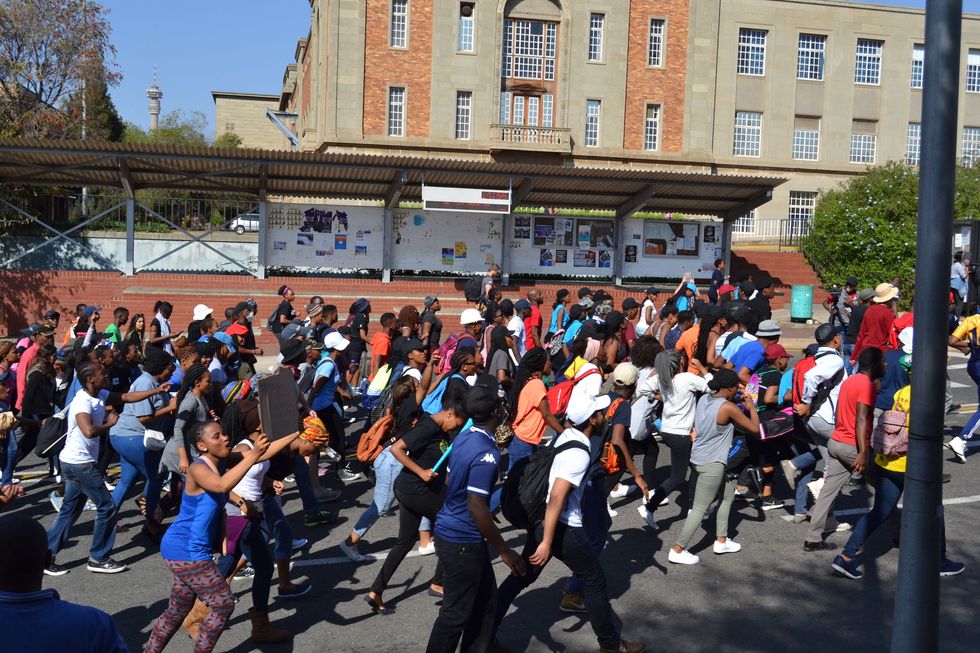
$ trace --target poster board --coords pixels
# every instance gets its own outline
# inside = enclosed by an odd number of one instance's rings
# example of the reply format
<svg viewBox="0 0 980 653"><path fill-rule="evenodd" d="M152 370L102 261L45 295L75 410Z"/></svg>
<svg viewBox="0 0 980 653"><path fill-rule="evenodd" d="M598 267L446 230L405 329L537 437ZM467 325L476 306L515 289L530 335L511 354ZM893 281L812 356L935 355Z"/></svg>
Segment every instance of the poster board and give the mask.
<svg viewBox="0 0 980 653"><path fill-rule="evenodd" d="M397 270L426 270L463 273L483 272L493 263L501 263L504 216L468 213L436 212L414 209L398 209L393 212L392 267Z"/></svg>
<svg viewBox="0 0 980 653"><path fill-rule="evenodd" d="M260 415L263 431L271 441L293 434L298 430L300 422L298 406L298 395L296 382L291 373L283 372L283 368L278 368L276 372L259 378L258 382Z"/></svg>
<svg viewBox="0 0 980 653"><path fill-rule="evenodd" d="M625 221L623 227L624 251L623 276L629 278L654 278L677 279L689 272L699 279L707 279L713 270L714 259L721 256L722 223L718 221L672 221L631 218Z"/></svg>
<svg viewBox="0 0 980 653"><path fill-rule="evenodd" d="M510 224L510 271L515 274L536 274L611 277L615 252L615 222L609 218L596 218L589 216L513 214Z"/></svg>
<svg viewBox="0 0 980 653"><path fill-rule="evenodd" d="M269 203L267 210L266 266L271 266L340 269L381 269L383 262L383 208L339 204Z"/></svg>

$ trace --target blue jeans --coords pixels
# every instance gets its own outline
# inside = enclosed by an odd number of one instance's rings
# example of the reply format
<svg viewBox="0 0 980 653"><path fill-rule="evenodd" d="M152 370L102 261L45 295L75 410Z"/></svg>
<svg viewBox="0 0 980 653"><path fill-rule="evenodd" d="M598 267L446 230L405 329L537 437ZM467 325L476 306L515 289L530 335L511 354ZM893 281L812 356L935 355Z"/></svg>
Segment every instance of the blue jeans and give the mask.
<svg viewBox="0 0 980 653"><path fill-rule="evenodd" d="M309 465L301 455L293 455L293 474L303 507L304 513L312 516L318 514L320 510L310 477Z"/></svg>
<svg viewBox="0 0 980 653"><path fill-rule="evenodd" d="M808 491L806 485L813 480L817 458L812 452L808 451L797 456L790 461L793 465L801 474L796 484L794 500L794 514L800 515L806 513L808 500Z"/></svg>
<svg viewBox="0 0 980 653"><path fill-rule="evenodd" d="M874 477L874 485L875 489L873 506L870 512L862 516L856 524L851 535L843 549L842 553L849 558L853 558L868 539L880 526L884 524L896 509L903 492L904 487L905 473L889 471L876 466Z"/></svg>
<svg viewBox="0 0 980 653"><path fill-rule="evenodd" d="M222 574L226 577L243 555L253 568L255 573L252 580L251 593L254 609L260 612L267 612L272 578L274 569L272 554L269 547L269 536L261 520L250 520L243 530L238 541L238 550L234 556L227 555L221 556L217 564Z"/></svg>
<svg viewBox="0 0 980 653"><path fill-rule="evenodd" d="M397 477L403 469L403 465L394 458L388 447L381 452L374 462L376 481L372 502L360 516L353 529L354 533L361 539L380 517L387 515L395 498L393 485ZM432 531L432 522L423 515L419 531Z"/></svg>
<svg viewBox="0 0 980 653"><path fill-rule="evenodd" d="M274 552L275 560L288 560L292 554L293 531L282 510L281 498L273 492L268 492L264 495L262 503L265 527L275 540L275 547Z"/></svg>
<svg viewBox="0 0 980 653"><path fill-rule="evenodd" d="M528 458L537 450L538 446L530 444L515 436L508 446L508 472L521 460ZM502 495L502 486L501 486L492 491L489 505L491 512L496 511L500 506Z"/></svg>
<svg viewBox="0 0 980 653"><path fill-rule="evenodd" d="M607 494L605 490L605 476L600 476L589 481L582 496L583 526L590 545L598 558L604 548L612 522L608 512L607 501ZM568 583L566 591L571 594L584 595L583 581L578 575L573 573Z"/></svg>
<svg viewBox="0 0 980 653"><path fill-rule="evenodd" d="M855 345L851 344L843 344L842 347L844 366L847 373L849 375L853 374L854 366L850 362L850 357L853 352Z"/></svg>
<svg viewBox="0 0 980 653"><path fill-rule="evenodd" d="M61 462L61 471L65 486L64 502L48 533L48 547L53 557L67 544L70 529L84 510L84 497L91 499L97 508L90 554L90 558L97 561L102 561L108 558L114 544L117 510L99 472L95 463L72 464Z"/></svg>
<svg viewBox="0 0 980 653"><path fill-rule="evenodd" d="M146 518L152 520L159 502L162 483L159 472L163 451L150 451L144 445L142 436L121 436L111 435L110 440L112 446L119 455L121 463L121 476L112 495L112 500L117 509L127 497L127 493L140 476L146 479L144 494L146 501Z"/></svg>
<svg viewBox="0 0 980 653"><path fill-rule="evenodd" d="M23 437L20 427L17 427L9 430L8 434L3 446L0 446L0 473L0 486L10 484L13 479L13 474L16 463L18 448L17 442L19 437Z"/></svg>

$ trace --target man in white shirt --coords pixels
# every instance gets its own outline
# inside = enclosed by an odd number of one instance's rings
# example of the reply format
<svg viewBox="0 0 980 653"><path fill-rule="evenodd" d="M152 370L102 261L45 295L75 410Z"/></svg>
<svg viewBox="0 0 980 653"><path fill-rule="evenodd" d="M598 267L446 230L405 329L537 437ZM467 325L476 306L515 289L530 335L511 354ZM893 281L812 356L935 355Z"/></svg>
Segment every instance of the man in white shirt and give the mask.
<svg viewBox="0 0 980 653"><path fill-rule="evenodd" d="M528 532L522 556L527 562L527 573L522 576L509 575L499 587L495 631L499 626L516 596L536 580L552 555L566 564L583 582L590 621L598 640L601 652L614 651L641 653L645 648L643 644L621 640L609 598L603 569L583 527L581 503L593 457L588 437L602 428L610 398L606 395L570 404L566 414L566 429L551 446L567 447L555 456L551 465L544 520Z"/></svg>
<svg viewBox="0 0 980 653"><path fill-rule="evenodd" d="M526 343L526 328L524 320L526 316L525 313L530 314L530 303L525 299L520 299L514 305L514 314L509 320L507 326L509 333L515 339L515 343L520 359L524 356L527 350Z"/></svg>
<svg viewBox="0 0 980 653"><path fill-rule="evenodd" d="M804 374L804 385L802 395L802 403L795 406L795 410L806 422L807 427L825 460L827 442L833 433L835 422L835 412L841 385L847 375L840 352L841 338L839 331L829 324L822 324L814 331L818 347L815 357L815 366ZM839 380L832 388L826 400L813 411L811 406L821 383L835 378L843 370Z"/></svg>

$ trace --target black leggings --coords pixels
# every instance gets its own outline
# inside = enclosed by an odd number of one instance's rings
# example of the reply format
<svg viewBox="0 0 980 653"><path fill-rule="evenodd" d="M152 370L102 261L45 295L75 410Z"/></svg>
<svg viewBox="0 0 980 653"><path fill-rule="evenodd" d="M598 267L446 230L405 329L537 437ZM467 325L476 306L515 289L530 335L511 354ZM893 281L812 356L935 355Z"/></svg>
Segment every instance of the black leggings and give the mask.
<svg viewBox="0 0 980 653"><path fill-rule="evenodd" d="M652 478L655 471L659 454L659 446L654 437L651 436L642 441L627 439L629 450L628 455L633 457L638 453L644 453L644 458L642 468L642 474L645 481L649 483ZM605 485L607 494L618 484L627 469L624 462L621 467L620 471L606 477ZM624 453L619 451L620 455Z"/></svg>
<svg viewBox="0 0 980 653"><path fill-rule="evenodd" d="M689 434L674 434L662 432L661 436L663 441L671 451L670 476L654 490L647 506L648 512L656 509L662 500L686 481L692 446L692 442Z"/></svg>
<svg viewBox="0 0 980 653"><path fill-rule="evenodd" d="M399 502L399 531L396 543L386 558L383 566L369 590L379 596L383 593L395 571L416 543L422 516L428 517L434 524L437 513L442 506L443 500L442 494L433 491L406 493L399 490L396 478L395 495ZM436 569L431 584L442 585L441 564L437 563Z"/></svg>

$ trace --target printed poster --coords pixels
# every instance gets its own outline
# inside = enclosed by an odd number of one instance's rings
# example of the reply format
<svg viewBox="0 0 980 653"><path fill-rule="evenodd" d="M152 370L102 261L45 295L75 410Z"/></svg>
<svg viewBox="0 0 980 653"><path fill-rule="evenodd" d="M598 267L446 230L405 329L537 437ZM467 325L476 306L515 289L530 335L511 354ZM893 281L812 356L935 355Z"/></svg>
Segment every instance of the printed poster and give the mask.
<svg viewBox="0 0 980 653"><path fill-rule="evenodd" d="M542 267L553 267L554 263L554 258L553 253L551 249L540 249L539 265Z"/></svg>
<svg viewBox="0 0 980 653"><path fill-rule="evenodd" d="M455 253L454 248L442 248L442 254L441 263L444 265L453 265L455 261Z"/></svg>
<svg viewBox="0 0 980 653"><path fill-rule="evenodd" d="M455 259L459 260L467 258L467 244L463 241L456 241L455 244L454 251Z"/></svg>
<svg viewBox="0 0 980 653"><path fill-rule="evenodd" d="M584 248L590 246L591 236L591 223L584 224L580 223L578 227L578 246ZM576 255L576 261L578 258ZM584 267L583 265L578 267Z"/></svg>
<svg viewBox="0 0 980 653"><path fill-rule="evenodd" d="M339 252L347 251L347 234L336 234L333 238L333 248Z"/></svg>
<svg viewBox="0 0 980 653"><path fill-rule="evenodd" d="M531 238L531 217L524 215L522 216L514 216L514 229L513 238L516 240L526 240Z"/></svg>
<svg viewBox="0 0 980 653"><path fill-rule="evenodd" d="M367 256L367 245L361 245L357 244L359 245L355 245L355 256Z"/></svg>
<svg viewBox="0 0 980 653"><path fill-rule="evenodd" d="M600 250L598 256L598 268L611 268L611 254L609 250Z"/></svg>
<svg viewBox="0 0 980 653"><path fill-rule="evenodd" d="M312 247L314 239L313 233L297 232L297 246Z"/></svg>
<svg viewBox="0 0 980 653"><path fill-rule="evenodd" d="M555 253L555 262L558 264L567 264L567 250L563 249L558 249Z"/></svg>
<svg viewBox="0 0 980 653"><path fill-rule="evenodd" d="M594 250L581 249L574 252L573 267L592 268L596 267L597 258L596 253Z"/></svg>
<svg viewBox="0 0 980 653"><path fill-rule="evenodd" d="M637 245L627 245L625 248L625 262L630 263L637 263Z"/></svg>

